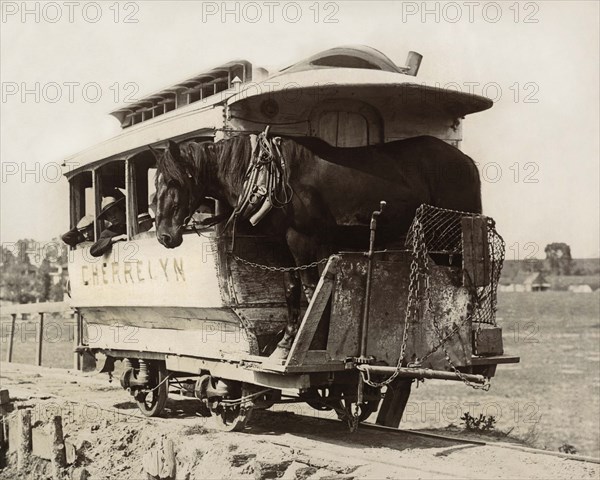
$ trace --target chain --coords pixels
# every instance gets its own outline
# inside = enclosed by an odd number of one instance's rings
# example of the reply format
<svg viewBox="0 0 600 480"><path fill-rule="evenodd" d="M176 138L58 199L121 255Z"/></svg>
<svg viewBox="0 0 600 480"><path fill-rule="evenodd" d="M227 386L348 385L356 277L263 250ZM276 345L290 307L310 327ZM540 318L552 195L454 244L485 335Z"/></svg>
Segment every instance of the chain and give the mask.
<svg viewBox="0 0 600 480"><path fill-rule="evenodd" d="M408 337L408 327L411 319L418 320L419 306L419 294L423 289L425 307L426 311L431 311L431 301L429 279L428 258L427 245L422 222L417 211L407 242L410 241L412 248L412 257L409 281L409 292L405 316L405 321L400 354L395 372L383 382L375 382L371 380L367 367L359 369L363 381L370 386L378 388L388 385L398 376L405 356ZM446 361L459 378L467 385L475 389L489 390L491 384L479 385L471 383L458 369L452 360L445 346L446 342L459 331L460 326L468 319L472 310L473 294L471 294L465 318L459 325L455 324L450 332L445 336L436 321L435 316L432 316L434 327L439 337L440 341L435 347L420 360L419 364L441 348L444 353ZM475 301L479 301L475 293Z"/></svg>
<svg viewBox="0 0 600 480"><path fill-rule="evenodd" d="M480 308L480 299L474 287L470 286L469 293L469 301L467 307L467 314L459 324L454 323L454 324L450 332L444 336L442 336L443 332L437 323L435 317L433 317L433 323L440 340L440 342L436 345L416 363L409 365L412 366L419 366L432 355L440 349L448 340L454 336L469 318L474 319L473 301L477 303L477 308ZM479 322L479 326L476 335L481 329L481 323ZM429 296L428 302L430 305L431 299ZM469 285L471 285L470 278L469 279Z"/></svg>
<svg viewBox="0 0 600 480"><path fill-rule="evenodd" d="M419 367L425 361L432 355L439 350L442 345L448 341L454 334L458 332L459 328L462 323L459 325L455 324L452 330L443 338L439 334L440 338L440 342L432 348L432 350L425 355L417 362L409 364L409 366Z"/></svg>
<svg viewBox="0 0 600 480"><path fill-rule="evenodd" d="M486 391L490 390L490 383L488 382L482 385L475 384L469 381L459 369L455 366L448 353L443 343L441 347L444 353L447 362L458 377L462 380L464 384L474 389L480 389Z"/></svg>
<svg viewBox="0 0 600 480"><path fill-rule="evenodd" d="M400 372L404 358L408 341L409 324L413 318L417 318L418 314L419 291L421 287L425 287L427 298L429 297L428 292L429 287L427 262L423 229L421 222L415 219L413 227L412 250L412 256L409 279L409 292L407 306L405 312L404 324L402 341L400 353L396 369L392 375L382 382L375 382L370 379L370 375L368 369L359 369L364 383L376 388L380 388L389 384L396 379ZM425 280L424 285L419 284L421 279Z"/></svg>
<svg viewBox="0 0 600 480"><path fill-rule="evenodd" d="M292 267L286 267L270 266L249 261L238 256L234 254L231 254L234 259L246 265L263 270L267 271L276 272L281 272L302 271L306 270L310 268L315 268L322 264L326 263L329 259L329 257L325 257L321 259L308 264Z"/></svg>
<svg viewBox="0 0 600 480"><path fill-rule="evenodd" d="M464 384L474 389L481 389L487 392L490 388L490 384L489 382L482 385L475 384L469 381L464 375L456 366L452 360L445 346L446 342L455 334L459 331L460 326L469 318L469 314L472 310L473 293L469 297L470 299L467 308L467 314L462 322L458 325L454 325L450 333L443 338L443 332L436 320L434 315L432 318L434 327L441 341L434 349L421 360L422 361L440 348L442 349L447 363L458 377L462 380Z"/></svg>
<svg viewBox="0 0 600 480"><path fill-rule="evenodd" d="M358 429L358 428L360 421L360 406L356 404L354 414L352 414L351 409L353 407L350 407L350 411L346 416L347 423L350 431L350 433L355 433Z"/></svg>

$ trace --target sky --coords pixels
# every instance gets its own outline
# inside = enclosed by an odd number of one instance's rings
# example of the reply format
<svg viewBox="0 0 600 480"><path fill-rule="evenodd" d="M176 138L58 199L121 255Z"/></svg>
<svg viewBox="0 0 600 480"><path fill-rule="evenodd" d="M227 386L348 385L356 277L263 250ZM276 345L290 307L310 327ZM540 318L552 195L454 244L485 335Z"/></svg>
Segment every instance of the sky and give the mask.
<svg viewBox="0 0 600 480"><path fill-rule="evenodd" d="M494 108L465 118L462 149L481 166L484 213L495 218L507 245L507 258L543 257L546 243L567 242L576 258L600 257L599 82L599 2L546 1L538 2L286 2L112 2L1 2L0 77L2 84L0 123L0 158L2 163L0 237L4 244L24 237L45 241L68 230L68 185L57 169L65 158L119 133L119 122L107 113L124 104L128 95L138 98L230 60L242 58L273 71L333 46L364 44L378 49L402 66L410 49L425 56L417 80L484 94L495 100Z"/></svg>

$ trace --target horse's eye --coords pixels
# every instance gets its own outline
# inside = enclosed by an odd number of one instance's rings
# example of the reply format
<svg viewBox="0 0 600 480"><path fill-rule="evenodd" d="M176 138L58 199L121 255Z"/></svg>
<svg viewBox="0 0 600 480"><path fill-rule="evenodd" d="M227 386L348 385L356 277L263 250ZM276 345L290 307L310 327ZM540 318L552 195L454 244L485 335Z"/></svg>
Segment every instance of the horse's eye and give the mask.
<svg viewBox="0 0 600 480"><path fill-rule="evenodd" d="M173 189L171 191L170 189L169 195L171 199L174 206L177 206L179 202L179 196L177 190Z"/></svg>

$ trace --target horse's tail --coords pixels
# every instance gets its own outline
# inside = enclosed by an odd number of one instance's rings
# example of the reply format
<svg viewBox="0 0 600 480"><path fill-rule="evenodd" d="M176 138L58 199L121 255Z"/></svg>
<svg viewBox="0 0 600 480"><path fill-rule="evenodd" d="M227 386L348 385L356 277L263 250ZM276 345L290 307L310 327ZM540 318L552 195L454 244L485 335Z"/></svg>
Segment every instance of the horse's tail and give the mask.
<svg viewBox="0 0 600 480"><path fill-rule="evenodd" d="M482 202L482 198L481 177L479 170L476 163L472 158L465 154L469 162L473 173L472 174L474 180L475 194L475 202L474 213L479 213L479 214L483 212Z"/></svg>
<svg viewBox="0 0 600 480"><path fill-rule="evenodd" d="M416 146L416 153L420 150L424 164L424 170L429 186L430 203L437 207L476 213L482 213L481 180L480 175L475 161L457 148L436 137L428 136L423 136L411 139Z"/></svg>

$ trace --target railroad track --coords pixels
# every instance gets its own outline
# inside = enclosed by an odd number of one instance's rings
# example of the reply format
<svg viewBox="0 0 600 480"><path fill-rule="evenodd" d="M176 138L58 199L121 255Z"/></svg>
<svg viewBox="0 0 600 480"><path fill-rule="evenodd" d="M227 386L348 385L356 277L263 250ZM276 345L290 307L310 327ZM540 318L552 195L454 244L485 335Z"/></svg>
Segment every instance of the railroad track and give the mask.
<svg viewBox="0 0 600 480"><path fill-rule="evenodd" d="M600 464L600 458L552 451L527 447L516 444L512 444L503 442L487 441L461 438L456 436L437 434L412 430L399 429L388 427L366 422L360 424L359 429L366 429L394 434L410 435L441 440L445 440L450 442L476 445L483 446L489 446L520 451L529 453L545 455L577 461ZM319 419L321 420L334 423L338 423L341 421L328 419Z"/></svg>
<svg viewBox="0 0 600 480"><path fill-rule="evenodd" d="M478 439L463 438L459 436L388 427L367 422L359 424L359 430L353 434L349 433L347 438L351 439L353 435L358 435L362 432L369 431L392 436L410 436L457 444L477 446L488 446L497 448L514 450L539 455L543 455L575 461L596 464L600 464L600 459L593 457L533 448L520 445L494 441L486 441ZM117 410L122 417L134 418L151 423L169 424L175 421L179 422L184 421L187 425L199 421L205 422L205 418L200 416L195 417L191 414L184 418L156 417L146 417L136 410L134 414L126 409L115 407L103 407L98 404L77 400L63 396L49 393L40 395L44 398L49 398L113 413ZM312 416L294 413L294 416L305 421L315 422L322 425L335 425L336 427L345 422L337 419ZM283 412L265 410L263 416L275 416ZM170 394L172 401L176 397L185 401L193 401L188 397ZM273 441L274 444L284 445L282 443ZM292 445L284 444L290 448ZM260 424L256 425L260 429ZM252 423L249 428L252 429Z"/></svg>

